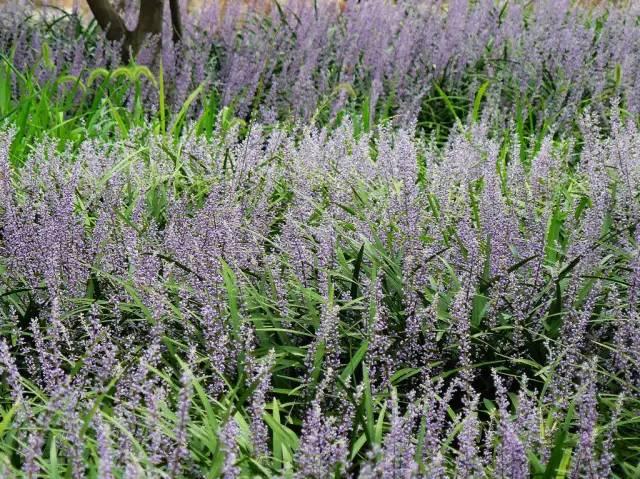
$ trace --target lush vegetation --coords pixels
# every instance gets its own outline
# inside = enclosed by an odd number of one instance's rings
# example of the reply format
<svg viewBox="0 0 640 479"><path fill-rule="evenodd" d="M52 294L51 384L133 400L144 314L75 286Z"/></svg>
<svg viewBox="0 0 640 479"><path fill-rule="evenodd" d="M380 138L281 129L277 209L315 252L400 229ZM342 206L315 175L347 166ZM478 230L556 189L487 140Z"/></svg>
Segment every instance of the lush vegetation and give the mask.
<svg viewBox="0 0 640 479"><path fill-rule="evenodd" d="M269 14L211 3L201 14L184 19L182 38L149 38L135 61L122 65L119 45L108 42L97 26L69 14L44 14L21 4L2 4L0 19L0 476L25 478L286 477L562 478L640 477L640 132L637 121L640 110L640 13L631 7L585 8L559 2L428 2L367 0L340 8L320 1L274 3Z"/></svg>

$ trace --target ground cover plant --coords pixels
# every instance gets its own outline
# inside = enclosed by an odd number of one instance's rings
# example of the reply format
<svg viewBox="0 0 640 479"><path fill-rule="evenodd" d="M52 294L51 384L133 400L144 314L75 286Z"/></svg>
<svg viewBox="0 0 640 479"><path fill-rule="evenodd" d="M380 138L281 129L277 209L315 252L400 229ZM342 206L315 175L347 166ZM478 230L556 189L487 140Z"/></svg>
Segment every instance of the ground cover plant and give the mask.
<svg viewBox="0 0 640 479"><path fill-rule="evenodd" d="M557 2L390 2L371 0L340 5L329 2L273 2L270 12L211 2L198 14L183 16L181 38L174 38L168 8L163 36L147 39L136 58L123 58L121 45L108 41L96 23L71 14L43 12L21 3L2 5L0 13L0 472L1 477L119 478L238 477L487 478L640 477L640 140L636 54L640 40L640 18L635 5L588 6Z"/></svg>

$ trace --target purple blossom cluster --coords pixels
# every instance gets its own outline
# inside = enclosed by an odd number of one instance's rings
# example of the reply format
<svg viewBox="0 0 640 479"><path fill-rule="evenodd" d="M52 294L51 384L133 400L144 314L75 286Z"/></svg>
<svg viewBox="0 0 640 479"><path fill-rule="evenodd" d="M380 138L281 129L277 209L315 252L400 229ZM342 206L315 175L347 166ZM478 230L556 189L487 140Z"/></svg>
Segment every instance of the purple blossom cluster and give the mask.
<svg viewBox="0 0 640 479"><path fill-rule="evenodd" d="M20 168L11 165L12 128L0 132L0 406L14 412L15 444L12 463L26 477L39 477L53 443L74 477L85 477L94 458L99 477L201 477L209 472L231 478L264 471L308 477L529 477L530 472L559 467L558 437L576 435L563 464L574 477L605 477L616 467L615 426L626 397L636 398L640 377L638 321L640 138L637 126L614 112L611 132L604 137L589 112L581 120L583 144L546 137L521 162L516 130L503 142L485 122L456 127L443 147L418 136L414 127L394 130L385 127L358 134L349 120L332 130L308 126L292 131L255 125L244 135L219 129L212 139L185 135L176 149L151 132L107 143L87 140L76 149L61 148L51 140L40 142ZM613 409L605 408L613 395L621 397ZM614 425L601 432L609 416Z"/></svg>
<svg viewBox="0 0 640 479"><path fill-rule="evenodd" d="M216 90L219 103L233 106L239 116L257 116L266 122L275 117L310 119L326 112L335 114L356 96L368 97L370 112L386 111L403 119L420 119L428 111L422 101L435 94L434 83L472 97L484 78L492 82L486 96L491 110L504 111L520 103L522 108L538 108L537 114L558 125L573 119L586 97L598 108L614 97L623 97L627 109L634 113L640 112L638 49L640 45L637 4L584 9L569 1L507 2L457 0L425 2L411 0L394 2L385 0L347 1L342 9L336 1L287 0L266 13L253 11L240 2L219 1L208 2L191 14L185 13L183 41L175 46L171 40L168 3L164 38L152 39L136 60L156 67L160 59L153 56L158 42L162 43L162 68L169 102L177 112L197 85L205 85L208 91ZM53 81L67 74L87 80L97 68L116 68L119 63L119 47L108 42L99 33L78 35L80 21L55 19L56 11L34 12L20 3L5 2L0 9L0 50L12 61L18 71L33 71L38 81ZM135 22L136 2L123 2L126 22ZM148 84L145 95L147 105L159 105L158 91ZM208 100L199 98L192 108L203 107ZM49 22L33 21L34 17L45 17ZM19 88L19 79L14 77L15 88Z"/></svg>

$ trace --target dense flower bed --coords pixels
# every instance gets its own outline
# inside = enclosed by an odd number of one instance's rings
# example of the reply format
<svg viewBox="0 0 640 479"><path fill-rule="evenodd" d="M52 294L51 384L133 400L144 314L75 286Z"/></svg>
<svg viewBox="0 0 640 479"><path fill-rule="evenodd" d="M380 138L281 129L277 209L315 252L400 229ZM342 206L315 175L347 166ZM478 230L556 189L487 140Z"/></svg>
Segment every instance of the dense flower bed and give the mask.
<svg viewBox="0 0 640 479"><path fill-rule="evenodd" d="M162 62L172 105L178 110L192 90L202 83L215 90L222 104L234 104L240 116L252 114L267 119L295 116L309 120L320 107L335 113L355 97L367 96L372 110L389 110L405 119L429 116L429 105L423 102L432 95L434 83L453 91L472 91L487 78L494 80L490 93L492 108L512 108L521 98L536 105L537 113L555 123L571 120L584 101L598 105L614 96L624 96L628 110L639 113L639 63L636 53L640 46L639 12L635 6L588 12L572 7L569 1L507 2L454 0L450 2L431 2L374 0L348 3L344 12L332 1L289 0L279 8L272 8L270 17L248 13L242 2L211 2L185 20L184 42L174 47L168 34L163 40ZM31 21L33 13L21 7L14 11L6 7L0 17L0 48L10 56L18 70L33 70L40 80L56 78L63 74L86 77L94 68L118 66L119 50L76 19L53 15L49 22ZM153 40L137 61L153 64ZM137 8L135 2L125 9L129 25L136 22ZM40 63L45 43L54 69ZM147 101L157 105L157 91L149 88Z"/></svg>
<svg viewBox="0 0 640 479"><path fill-rule="evenodd" d="M142 478L177 477L423 478L634 477L638 474L640 359L640 143L636 61L640 29L633 7L586 10L560 2L370 2L348 3L343 13L333 3L290 1L265 16L211 6L201 16L185 19L187 34L182 45L163 38L159 57L150 43L135 65L120 66L117 46L107 44L98 31L70 16L36 19L24 5L2 5L0 15L0 477Z"/></svg>

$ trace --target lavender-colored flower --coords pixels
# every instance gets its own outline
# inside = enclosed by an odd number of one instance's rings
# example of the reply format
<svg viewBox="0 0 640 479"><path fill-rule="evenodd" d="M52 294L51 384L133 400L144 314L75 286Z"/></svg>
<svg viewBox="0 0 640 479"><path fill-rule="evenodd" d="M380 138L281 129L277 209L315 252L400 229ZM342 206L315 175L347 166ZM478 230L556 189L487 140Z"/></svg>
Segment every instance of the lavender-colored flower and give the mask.
<svg viewBox="0 0 640 479"><path fill-rule="evenodd" d="M473 370L471 369L472 357L470 330L471 326L470 322L471 308L471 292L467 284L456 293L450 312L452 323L452 329L454 333L458 351L457 357L461 368L463 380L469 387L473 378Z"/></svg>
<svg viewBox="0 0 640 479"><path fill-rule="evenodd" d="M458 437L458 445L455 463L456 467L456 473L458 477L474 478L483 476L482 461L478 446L478 442L480 434L480 423L476 411L479 397L475 395L471 397L467 397L465 408L462 414L462 427Z"/></svg>
<svg viewBox="0 0 640 479"><path fill-rule="evenodd" d="M10 393L14 402L18 403L23 401L23 389L20 374L16 366L15 361L5 340L3 338L0 342L0 373L4 373L6 375L6 379L10 387Z"/></svg>
<svg viewBox="0 0 640 479"><path fill-rule="evenodd" d="M347 464L348 450L347 438L341 432L338 424L338 418L324 415L317 398L312 403L304 420L300 440L300 447L296 454L297 476L304 478L319 478L326 477L342 472Z"/></svg>
<svg viewBox="0 0 640 479"><path fill-rule="evenodd" d="M185 370L182 375L181 380L181 387L179 395L176 414L177 418L175 430L175 448L172 455L170 456L168 465L171 476L177 476L180 472L183 466L183 462L188 458L188 444L187 429L189 418L189 410L191 401L192 389L192 379L189 371Z"/></svg>
<svg viewBox="0 0 640 479"><path fill-rule="evenodd" d="M237 424L234 419L230 418L221 428L219 434L219 440L225 457L222 472L222 477L225 479L234 479L240 476L241 470L236 464L238 460L239 450L237 443L237 438L240 432Z"/></svg>
<svg viewBox="0 0 640 479"><path fill-rule="evenodd" d="M314 373L314 361L319 347L322 347L324 352L324 359L321 366L327 379L331 380L335 379L326 376L329 371L334 372L338 371L340 367L340 340L338 328L339 319L338 316L338 307L334 305L330 305L322 304L321 309L319 327L314 342L310 348L305 361L309 370L309 377Z"/></svg>
<svg viewBox="0 0 640 479"><path fill-rule="evenodd" d="M593 372L593 365L585 365L586 367L582 374L582 378L584 382L583 389L578 397L578 408L579 422L578 443L572 459L571 472L572 477L597 477L598 471L598 465L595 456L595 441L597 414L597 402L595 378Z"/></svg>
<svg viewBox="0 0 640 479"><path fill-rule="evenodd" d="M39 474L41 469L37 459L41 455L44 444L44 436L41 430L30 431L27 440L26 449L24 453L24 461L22 469L27 478L31 479L35 478Z"/></svg>
<svg viewBox="0 0 640 479"><path fill-rule="evenodd" d="M225 387L224 375L231 370L233 364L229 349L230 345L229 335L226 326L223 321L211 306L205 306L202 310L200 323L202 327L207 353L213 372L210 389L212 394L218 395L224 391Z"/></svg>
<svg viewBox="0 0 640 479"><path fill-rule="evenodd" d="M391 342L387 332L389 311L384 303L383 280L383 275L379 274L375 281L371 286L371 300L374 306L373 314L368 325L369 347L367 351L367 360L370 365L370 374L372 381L376 388L383 389L388 386L388 382L392 373L393 361L388 352Z"/></svg>
<svg viewBox="0 0 640 479"><path fill-rule="evenodd" d="M255 387L249 408L251 417L251 431L254 450L257 457L266 455L267 451L267 429L262 417L265 409L266 401L266 396L270 386L271 378L271 371L275 363L275 351L271 350L265 358L259 363L252 359L248 363L249 378L248 379L250 387Z"/></svg>
<svg viewBox="0 0 640 479"><path fill-rule="evenodd" d="M493 371L494 382L496 387L496 392L499 415L498 434L500 438L500 443L495 452L496 456L495 473L496 477L508 477L516 479L524 479L529 476L529 468L525 445L521 439L521 433L524 437L529 431L522 432L517 428L521 423L512 420L510 416L506 391L501 378ZM487 449L491 451L491 444L487 440ZM526 407L526 403L519 406Z"/></svg>
<svg viewBox="0 0 640 479"><path fill-rule="evenodd" d="M114 470L113 455L111 448L111 442L109 436L109 428L103 421L100 416L96 416L93 421L96 429L96 439L99 458L99 475L101 478L110 479L114 477L113 474Z"/></svg>

